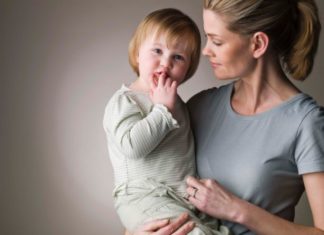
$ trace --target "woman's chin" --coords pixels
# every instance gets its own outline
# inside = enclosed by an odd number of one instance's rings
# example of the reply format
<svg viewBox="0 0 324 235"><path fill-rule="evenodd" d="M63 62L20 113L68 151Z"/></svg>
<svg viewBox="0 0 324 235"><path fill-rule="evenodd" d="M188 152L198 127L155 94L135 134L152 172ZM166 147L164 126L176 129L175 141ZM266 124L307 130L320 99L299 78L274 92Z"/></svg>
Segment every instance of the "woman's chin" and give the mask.
<svg viewBox="0 0 324 235"><path fill-rule="evenodd" d="M226 76L222 75L221 75L217 73L214 73L215 76L217 80L228 80L231 79Z"/></svg>

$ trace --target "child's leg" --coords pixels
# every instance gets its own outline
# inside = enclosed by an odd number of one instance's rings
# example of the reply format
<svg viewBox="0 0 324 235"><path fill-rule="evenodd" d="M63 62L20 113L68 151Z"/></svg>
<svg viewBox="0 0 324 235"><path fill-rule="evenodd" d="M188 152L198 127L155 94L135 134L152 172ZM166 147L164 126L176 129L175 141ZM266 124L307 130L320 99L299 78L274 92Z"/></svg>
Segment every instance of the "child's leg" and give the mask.
<svg viewBox="0 0 324 235"><path fill-rule="evenodd" d="M212 230L213 233L211 234L220 235L232 235L232 234L228 228L228 227L221 225L219 220L208 215L204 213L200 212L196 213L196 214L199 219L200 223Z"/></svg>
<svg viewBox="0 0 324 235"><path fill-rule="evenodd" d="M228 228L223 226L219 226L218 220L208 216L204 214L197 215L189 206L180 203L172 198L169 198L163 206L152 208L146 211L146 213L149 213L150 217L147 221L156 219L167 218L175 218L181 214L185 212L189 214L192 219L196 223L196 227L188 235L230 235Z"/></svg>
<svg viewBox="0 0 324 235"><path fill-rule="evenodd" d="M212 218L200 213L196 213L195 209L182 198L176 194L173 190L166 186L150 181L151 185L147 184L142 184L130 187L128 185L126 192L124 189L115 194L115 204L117 212L124 226L131 232L144 223L151 220L169 218L174 219L184 212L188 213L192 219L196 223L196 227L189 235L229 235L229 232L225 230L220 231L218 220Z"/></svg>

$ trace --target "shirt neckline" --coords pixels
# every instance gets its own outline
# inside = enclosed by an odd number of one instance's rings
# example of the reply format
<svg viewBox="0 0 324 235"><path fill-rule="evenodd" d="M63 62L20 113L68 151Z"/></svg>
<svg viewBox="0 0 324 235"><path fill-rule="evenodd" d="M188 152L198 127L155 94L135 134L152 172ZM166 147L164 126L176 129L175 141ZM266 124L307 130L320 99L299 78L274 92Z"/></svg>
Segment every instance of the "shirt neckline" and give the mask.
<svg viewBox="0 0 324 235"><path fill-rule="evenodd" d="M227 88L226 101L226 106L230 114L235 117L246 119L255 119L260 118L264 116L268 116L271 114L273 114L279 112L279 111L284 109L292 103L302 98L305 98L307 95L303 93L302 92L295 95L288 99L289 100L284 101L278 105L270 109L260 113L251 115L244 115L239 113L234 110L231 104L231 98L234 87L234 82L232 82L231 84L230 82L228 89Z"/></svg>

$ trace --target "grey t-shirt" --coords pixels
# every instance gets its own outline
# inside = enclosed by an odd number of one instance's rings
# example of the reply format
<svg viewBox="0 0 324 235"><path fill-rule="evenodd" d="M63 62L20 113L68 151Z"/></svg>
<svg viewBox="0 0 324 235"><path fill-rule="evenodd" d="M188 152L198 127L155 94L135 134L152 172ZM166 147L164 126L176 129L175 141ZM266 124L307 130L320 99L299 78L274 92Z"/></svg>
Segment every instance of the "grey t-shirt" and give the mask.
<svg viewBox="0 0 324 235"><path fill-rule="evenodd" d="M263 208L274 214L291 221L294 219L294 209L304 190L302 174L314 172L324 172L324 110L309 96L301 93L271 110L252 116L244 116L237 113L232 109L230 102L233 87L233 83L221 87L206 90L196 95L187 102L189 108L196 146L197 170L201 178L211 178L216 180L237 196ZM222 221L236 234L254 234L244 227L227 221Z"/></svg>

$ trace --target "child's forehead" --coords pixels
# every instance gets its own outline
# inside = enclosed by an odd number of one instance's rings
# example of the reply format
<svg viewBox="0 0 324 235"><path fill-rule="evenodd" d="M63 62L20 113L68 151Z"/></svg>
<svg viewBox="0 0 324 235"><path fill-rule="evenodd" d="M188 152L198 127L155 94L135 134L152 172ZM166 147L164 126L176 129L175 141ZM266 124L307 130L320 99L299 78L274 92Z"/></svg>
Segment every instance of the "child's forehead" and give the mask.
<svg viewBox="0 0 324 235"><path fill-rule="evenodd" d="M162 32L156 32L152 34L147 35L147 39L145 40L149 40L154 43L160 44L164 44L168 46L169 47L175 47L184 50L188 50L189 40L183 35L178 35L165 32L161 31Z"/></svg>

